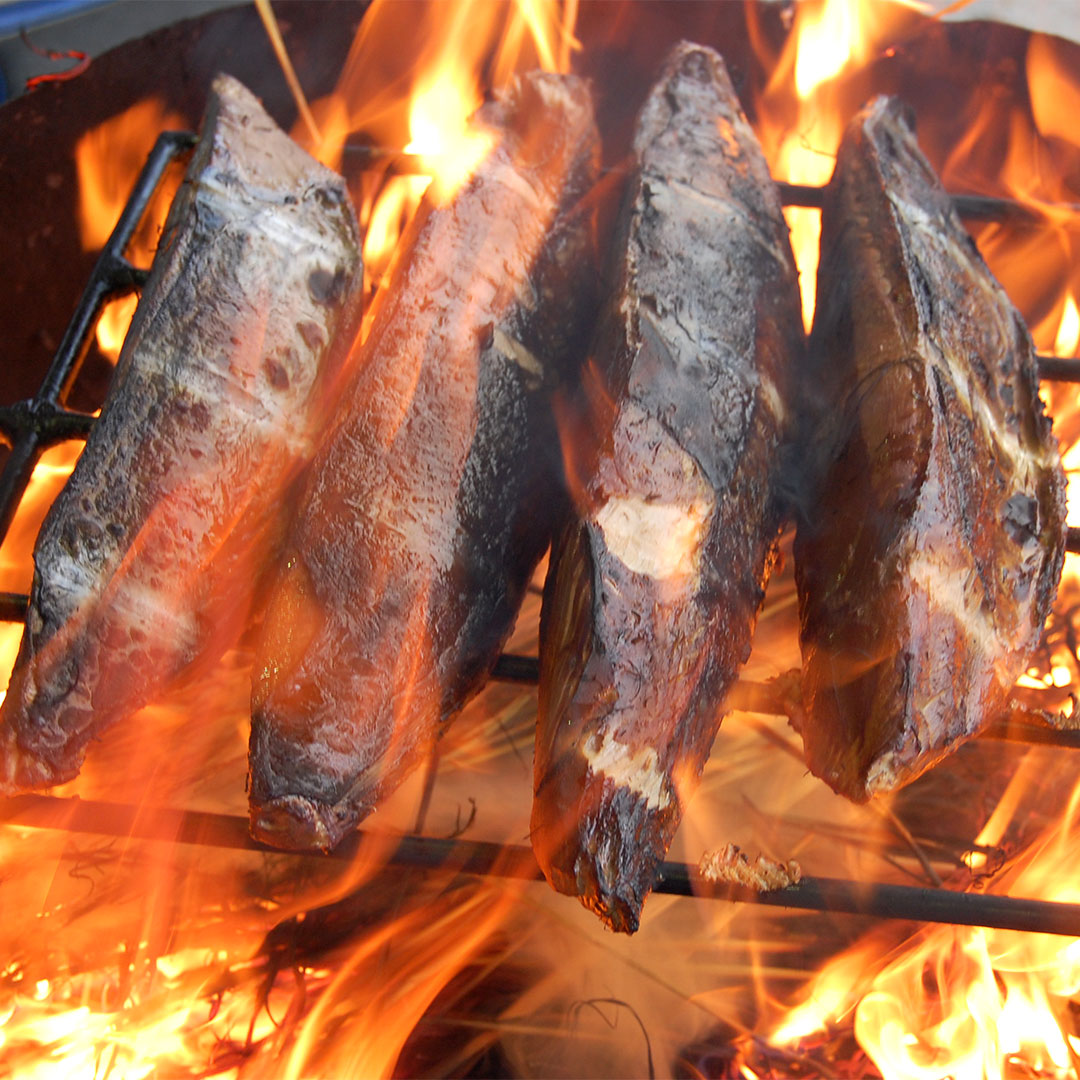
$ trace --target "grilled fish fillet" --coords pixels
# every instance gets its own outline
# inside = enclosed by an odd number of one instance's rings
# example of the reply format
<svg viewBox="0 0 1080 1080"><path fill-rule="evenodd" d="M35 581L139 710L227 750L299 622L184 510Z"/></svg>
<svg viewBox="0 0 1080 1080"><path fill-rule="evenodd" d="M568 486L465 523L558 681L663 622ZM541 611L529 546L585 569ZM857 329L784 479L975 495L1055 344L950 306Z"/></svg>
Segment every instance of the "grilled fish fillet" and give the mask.
<svg viewBox="0 0 1080 1080"><path fill-rule="evenodd" d="M1063 562L1065 533L1064 480L1055 439L1040 402L1033 346L1021 318L980 257L915 140L912 124L896 100L878 98L856 116L846 131L825 203L809 393L820 392L810 436L817 486L795 543L804 668L805 746L809 767L839 792L859 801L912 780L1002 710L1050 611Z"/></svg>
<svg viewBox="0 0 1080 1080"><path fill-rule="evenodd" d="M597 175L598 141L587 85L574 78L533 73L477 115L473 131L489 133L495 145L453 198L428 195L407 235L390 282L381 291L352 385L342 397L336 422L316 454L257 645L250 752L250 817L253 836L277 846L296 849L332 848L428 753L442 726L486 678L510 629L532 571L548 542L559 451L550 406L551 391L562 379L588 304L591 232L586 218L571 212Z"/></svg>
<svg viewBox="0 0 1080 1080"><path fill-rule="evenodd" d="M708 48L682 43L670 54L638 120L634 144L636 160L619 226L613 293L592 351L597 364L585 408L597 440L580 454L576 514L555 540L543 607L532 843L541 867L555 889L578 897L613 929L632 932L718 729L725 692L748 655L756 616L774 557L780 517L776 478L792 380L803 342L796 272L778 195L719 55Z"/></svg>
<svg viewBox="0 0 1080 1080"><path fill-rule="evenodd" d="M124 346L106 403L72 475L43 523L34 552L35 571L26 628L0 723L0 789L61 783L78 773L90 738L151 700L169 680L200 660L213 660L245 630L258 570L283 532L276 524L280 497L311 449L318 418L316 381L338 323L360 295L359 233L342 179L313 160L277 128L251 93L229 76L214 81L202 135L168 219L157 256Z"/></svg>

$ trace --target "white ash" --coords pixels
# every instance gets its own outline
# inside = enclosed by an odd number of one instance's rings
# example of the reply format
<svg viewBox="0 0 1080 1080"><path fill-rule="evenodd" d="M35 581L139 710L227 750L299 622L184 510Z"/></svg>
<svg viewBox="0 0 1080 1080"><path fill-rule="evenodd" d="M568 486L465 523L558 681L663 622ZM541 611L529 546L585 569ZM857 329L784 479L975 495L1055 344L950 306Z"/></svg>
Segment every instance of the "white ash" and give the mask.
<svg viewBox="0 0 1080 1080"><path fill-rule="evenodd" d="M759 854L753 862L736 844L728 843L723 847L703 854L699 863L699 872L706 880L716 883L727 883L752 888L765 893L789 887L801 881L802 873L799 863L793 860L782 863Z"/></svg>

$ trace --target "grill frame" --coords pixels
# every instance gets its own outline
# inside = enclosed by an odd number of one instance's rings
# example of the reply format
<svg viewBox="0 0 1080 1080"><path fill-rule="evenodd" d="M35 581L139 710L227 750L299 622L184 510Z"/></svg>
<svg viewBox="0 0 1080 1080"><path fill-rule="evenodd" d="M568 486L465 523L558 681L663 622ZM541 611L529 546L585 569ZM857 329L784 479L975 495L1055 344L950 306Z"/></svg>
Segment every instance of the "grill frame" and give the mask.
<svg viewBox="0 0 1080 1080"><path fill-rule="evenodd" d="M36 397L0 408L0 439L12 449L0 477L0 544L5 538L41 453L56 442L88 436L95 418L62 403L77 376L104 303L144 286L149 272L136 267L123 255L169 165L192 149L198 138L191 132L164 132L157 138L114 229L98 259ZM828 877L806 877L785 889L768 892L708 880L690 863L664 862L655 893L893 919L1080 937L1080 905L949 889L860 882ZM0 824L272 853L283 854L250 838L244 817L35 794L0 798ZM392 864L473 875L543 880L529 847L416 835L403 836L389 860ZM991 724L980 736L1080 750L1080 730L1063 730L1024 721ZM1017 201L955 194L956 211L970 220L994 220L1037 228L1038 217ZM783 716L782 699L771 684L739 681L728 704ZM492 671L493 680L528 685L538 683L540 661L535 657L503 653ZM1080 383L1080 358L1038 357L1040 379ZM783 205L821 207L821 188L779 183ZM0 621L23 623L29 599L25 594L0 591ZM363 148L364 165L394 159L395 171L416 171L420 165L407 154ZM363 842L365 831L358 831L329 854L334 859L351 860ZM1067 551L1080 553L1080 528L1068 529Z"/></svg>

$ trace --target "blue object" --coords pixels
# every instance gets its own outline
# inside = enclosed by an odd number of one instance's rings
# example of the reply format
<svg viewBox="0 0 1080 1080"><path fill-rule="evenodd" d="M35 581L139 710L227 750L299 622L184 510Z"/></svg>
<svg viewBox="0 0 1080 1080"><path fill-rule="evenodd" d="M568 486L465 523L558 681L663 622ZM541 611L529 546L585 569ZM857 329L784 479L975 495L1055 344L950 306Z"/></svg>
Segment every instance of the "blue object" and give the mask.
<svg viewBox="0 0 1080 1080"><path fill-rule="evenodd" d="M0 6L0 37L13 36L23 29L31 30L41 24L76 15L109 2L111 0L16 0L16 2Z"/></svg>

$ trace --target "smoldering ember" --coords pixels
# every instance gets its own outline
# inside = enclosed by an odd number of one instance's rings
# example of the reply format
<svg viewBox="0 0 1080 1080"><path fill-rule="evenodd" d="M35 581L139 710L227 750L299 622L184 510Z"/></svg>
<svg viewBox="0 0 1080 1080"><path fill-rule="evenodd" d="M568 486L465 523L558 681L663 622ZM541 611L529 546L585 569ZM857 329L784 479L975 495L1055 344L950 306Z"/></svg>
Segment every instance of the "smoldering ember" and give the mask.
<svg viewBox="0 0 1080 1080"><path fill-rule="evenodd" d="M9 269L0 302L7 362L0 366L0 666L8 690L0 698L0 1065L13 1076L581 1076L982 1078L1076 1076L1080 1039L1078 825L1080 530L1073 476L1080 461L1080 190L1080 21L1067 3L1025 13L986 2L493 0L223 4L147 33L147 6L116 1L36 23L37 5L16 3L0 66L21 50L39 66L0 111L0 239Z"/></svg>

